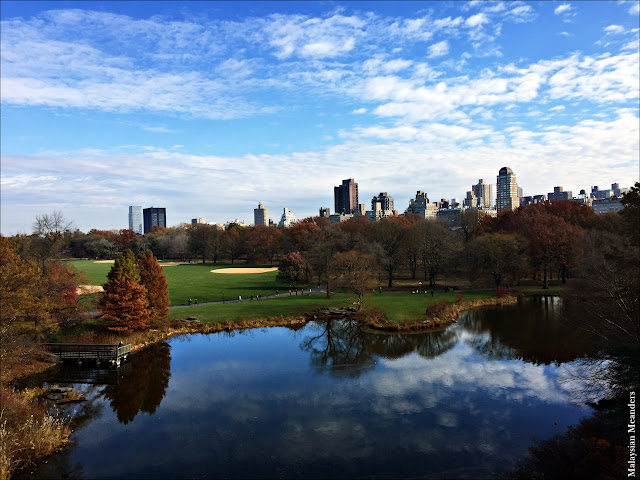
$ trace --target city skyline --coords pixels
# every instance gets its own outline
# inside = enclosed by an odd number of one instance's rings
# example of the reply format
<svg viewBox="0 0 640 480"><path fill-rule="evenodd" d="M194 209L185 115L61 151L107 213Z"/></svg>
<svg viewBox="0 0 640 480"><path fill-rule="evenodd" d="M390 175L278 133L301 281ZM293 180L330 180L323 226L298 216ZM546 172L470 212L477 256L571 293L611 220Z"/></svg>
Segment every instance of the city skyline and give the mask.
<svg viewBox="0 0 640 480"><path fill-rule="evenodd" d="M275 213L289 207L298 219L317 215L318 208L334 206L331 188L347 177L357 179L361 202L387 191L402 212L418 190L426 191L432 200L462 198L480 178L492 179L505 164L513 169L526 196L550 193L556 185L574 193L619 182L625 188L638 181L638 2L589 2L267 3L94 3L2 2L2 75L0 228L1 234L30 233L36 215L59 210L81 230L123 228L127 223L124 209L131 205L164 205L175 224L200 216L218 224L236 218L248 220L259 200Z"/></svg>

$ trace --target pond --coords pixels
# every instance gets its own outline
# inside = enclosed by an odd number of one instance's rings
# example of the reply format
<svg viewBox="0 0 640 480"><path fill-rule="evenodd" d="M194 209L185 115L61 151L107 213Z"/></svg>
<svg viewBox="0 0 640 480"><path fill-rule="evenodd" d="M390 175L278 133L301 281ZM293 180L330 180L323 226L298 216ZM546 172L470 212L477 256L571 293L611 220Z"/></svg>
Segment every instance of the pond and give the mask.
<svg viewBox="0 0 640 480"><path fill-rule="evenodd" d="M384 334L368 330L347 319L310 323L300 329L274 328L172 338L132 356L130 363L118 369L90 370L65 367L48 374L47 382L73 382L89 400L72 408L78 423L70 446L22 478L264 478L287 477L318 478L465 478L494 477L517 466L534 440L548 439L593 412L581 399L579 382L571 373L583 363L591 347L561 322L563 310L559 297L522 298L518 305L469 311L443 332L404 334Z"/></svg>

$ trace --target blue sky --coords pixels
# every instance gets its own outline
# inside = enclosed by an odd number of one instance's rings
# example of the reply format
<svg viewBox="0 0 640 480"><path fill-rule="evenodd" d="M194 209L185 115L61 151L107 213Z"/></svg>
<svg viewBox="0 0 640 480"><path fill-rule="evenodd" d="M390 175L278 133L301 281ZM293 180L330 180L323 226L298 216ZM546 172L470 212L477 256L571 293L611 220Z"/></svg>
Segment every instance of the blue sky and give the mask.
<svg viewBox="0 0 640 480"><path fill-rule="evenodd" d="M126 228L128 205L166 206L169 226L198 217L221 223L238 218L250 223L257 203L262 202L276 222L286 206L299 218L317 214L319 207L333 207L333 187L347 177L359 183L360 203L370 205L371 197L384 190L394 197L396 210L404 211L417 190L425 190L432 201L462 197L480 177L493 184L501 166L511 166L525 195L548 193L558 184L575 193L582 188L632 185L639 177L639 121L638 2L1 2L1 233L29 232L36 215L59 209L82 230Z"/></svg>

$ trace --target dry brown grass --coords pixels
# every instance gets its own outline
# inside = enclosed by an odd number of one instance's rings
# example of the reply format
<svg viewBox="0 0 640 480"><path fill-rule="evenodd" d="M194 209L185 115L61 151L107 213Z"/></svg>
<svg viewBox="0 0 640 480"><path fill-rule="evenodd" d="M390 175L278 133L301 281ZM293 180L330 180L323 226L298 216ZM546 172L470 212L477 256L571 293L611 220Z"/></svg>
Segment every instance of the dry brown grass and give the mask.
<svg viewBox="0 0 640 480"><path fill-rule="evenodd" d="M46 457L68 441L71 431L68 421L55 418L45 413L44 408L35 404L29 399L29 395L21 395L11 390L3 388L0 395L2 406L0 410L0 480L7 480L19 469L35 461Z"/></svg>
<svg viewBox="0 0 640 480"><path fill-rule="evenodd" d="M173 320L170 325L160 330L150 330L143 332L133 333L122 340L131 343L132 352L139 350L149 345L166 339L175 335L182 335L196 333L210 333L227 332L235 330L270 327L279 326L291 328L296 328L304 325L308 321L303 315L295 317L270 317L262 319L247 320L239 319L215 323L209 323L191 322L183 320Z"/></svg>

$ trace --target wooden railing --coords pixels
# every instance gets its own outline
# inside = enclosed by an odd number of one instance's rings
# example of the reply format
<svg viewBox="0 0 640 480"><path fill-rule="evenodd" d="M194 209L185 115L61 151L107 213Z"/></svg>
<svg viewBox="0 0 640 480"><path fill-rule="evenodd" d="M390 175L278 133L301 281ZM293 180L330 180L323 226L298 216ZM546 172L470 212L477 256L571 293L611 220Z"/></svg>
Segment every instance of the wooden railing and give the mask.
<svg viewBox="0 0 640 480"><path fill-rule="evenodd" d="M59 360L75 360L80 362L84 360L103 361L109 361L119 363L121 359L125 358L131 351L131 344L121 346L108 344L61 344L49 343L42 345L46 348Z"/></svg>

